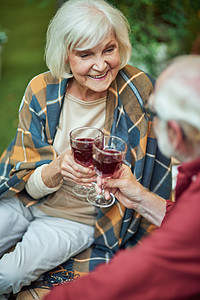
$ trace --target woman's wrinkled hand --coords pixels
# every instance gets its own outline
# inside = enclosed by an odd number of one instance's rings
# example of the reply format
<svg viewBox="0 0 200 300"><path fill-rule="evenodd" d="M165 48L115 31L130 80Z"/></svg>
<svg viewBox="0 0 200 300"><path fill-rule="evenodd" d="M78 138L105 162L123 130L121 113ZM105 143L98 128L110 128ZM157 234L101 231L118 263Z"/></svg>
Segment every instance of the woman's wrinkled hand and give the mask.
<svg viewBox="0 0 200 300"><path fill-rule="evenodd" d="M43 168L42 173L42 179L46 186L50 188L56 187L57 186L62 183L63 179L66 180L74 182L81 185L90 186L92 185L92 182L96 182L96 174L93 168L94 167L84 167L77 163L75 161L72 154L71 150L67 150L62 154L55 158L53 161Z"/></svg>
<svg viewBox="0 0 200 300"><path fill-rule="evenodd" d="M72 152L70 151L72 150L68 150L62 154L60 158L60 164L61 174L63 178L63 179L75 182L78 184L87 186L91 186L92 182L96 182L96 174L94 170L93 166L89 167L85 167L75 162Z"/></svg>

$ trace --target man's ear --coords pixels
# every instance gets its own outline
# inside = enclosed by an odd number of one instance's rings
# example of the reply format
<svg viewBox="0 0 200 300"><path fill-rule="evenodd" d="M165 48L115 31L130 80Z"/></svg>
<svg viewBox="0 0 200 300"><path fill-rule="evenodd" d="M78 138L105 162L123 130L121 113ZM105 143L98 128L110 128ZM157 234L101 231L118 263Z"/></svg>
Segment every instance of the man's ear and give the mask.
<svg viewBox="0 0 200 300"><path fill-rule="evenodd" d="M171 144L175 150L179 150L181 148L184 138L182 130L180 126L176 121L170 120L167 124L168 133L168 137Z"/></svg>

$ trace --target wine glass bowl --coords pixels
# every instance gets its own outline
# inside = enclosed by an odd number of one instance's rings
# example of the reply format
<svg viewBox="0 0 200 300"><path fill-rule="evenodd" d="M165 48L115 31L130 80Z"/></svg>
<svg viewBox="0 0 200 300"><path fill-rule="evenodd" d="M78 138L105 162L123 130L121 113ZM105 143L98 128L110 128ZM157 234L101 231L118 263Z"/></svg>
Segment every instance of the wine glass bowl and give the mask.
<svg viewBox="0 0 200 300"><path fill-rule="evenodd" d="M70 142L72 151L74 158L75 161L79 164L85 167L90 167L93 163L93 145L95 138L102 136L103 136L103 132L99 129L94 127L80 127L73 129L70 133ZM84 186L79 185L75 185L73 189L74 194L78 196L83 197L87 196L88 188Z"/></svg>
<svg viewBox="0 0 200 300"><path fill-rule="evenodd" d="M82 165L86 167L92 165L92 147L94 139L90 138L81 138L73 139L72 137L71 142L71 146L74 157L74 159L77 163Z"/></svg>
<svg viewBox="0 0 200 300"><path fill-rule="evenodd" d="M121 138L114 136L103 136L95 139L93 146L93 165L97 175L104 177L112 177L116 171L120 168L125 158L127 150L127 144ZM87 200L94 205L100 207L109 207L115 202L115 198L113 194L110 194L110 199L106 200L103 193L99 195L92 191L88 192Z"/></svg>

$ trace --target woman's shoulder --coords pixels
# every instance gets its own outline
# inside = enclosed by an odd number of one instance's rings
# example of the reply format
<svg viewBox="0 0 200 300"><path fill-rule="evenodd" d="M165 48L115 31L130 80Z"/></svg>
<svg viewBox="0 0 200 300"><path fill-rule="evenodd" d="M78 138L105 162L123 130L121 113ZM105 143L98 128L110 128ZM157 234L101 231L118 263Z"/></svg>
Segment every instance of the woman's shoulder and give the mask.
<svg viewBox="0 0 200 300"><path fill-rule="evenodd" d="M39 74L39 75L36 76L30 81L26 90L26 96L30 97L31 99L34 95L38 100L41 98L50 98L46 100L49 100L56 99L59 95L63 95L63 94L65 90L67 80L65 79L60 79L53 77L50 71Z"/></svg>
<svg viewBox="0 0 200 300"><path fill-rule="evenodd" d="M143 72L143 71L136 67L132 65L128 64L126 65L122 68L123 71L128 72L128 73L134 75L132 74L137 74L141 72Z"/></svg>
<svg viewBox="0 0 200 300"><path fill-rule="evenodd" d="M56 78L52 76L51 72L49 71L39 74L32 78L29 84L34 87L35 86L43 88L47 86L49 84L59 84L59 79Z"/></svg>
<svg viewBox="0 0 200 300"><path fill-rule="evenodd" d="M119 71L120 75L124 78L124 80L128 81L129 80L134 81L134 80L138 82L149 82L150 84L150 85L154 86L155 82L155 80L151 75L144 71L132 65L127 65Z"/></svg>

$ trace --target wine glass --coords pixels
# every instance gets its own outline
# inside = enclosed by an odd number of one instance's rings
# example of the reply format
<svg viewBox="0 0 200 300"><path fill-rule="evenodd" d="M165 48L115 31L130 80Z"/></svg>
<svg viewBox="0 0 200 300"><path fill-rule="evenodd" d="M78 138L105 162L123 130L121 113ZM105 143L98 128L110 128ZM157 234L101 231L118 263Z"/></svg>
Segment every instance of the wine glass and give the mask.
<svg viewBox="0 0 200 300"><path fill-rule="evenodd" d="M127 150L127 144L120 137L112 136L102 136L95 139L93 146L93 165L97 175L104 177L109 177L113 176L115 172L120 168L125 157ZM115 199L114 195L110 192L110 199L106 201L104 194L103 185L101 194L97 194L94 189L89 191L87 195L87 200L92 204L98 207L108 207L115 203Z"/></svg>
<svg viewBox="0 0 200 300"><path fill-rule="evenodd" d="M92 155L93 153L93 145L94 139L98 137L103 136L103 132L99 129L94 127L79 127L72 130L69 135L70 135L70 142L72 151L74 158L75 161L79 164L85 167L90 167L93 163ZM90 188L80 185L76 184L73 188L72 190L74 194L80 197L86 197L88 192Z"/></svg>

